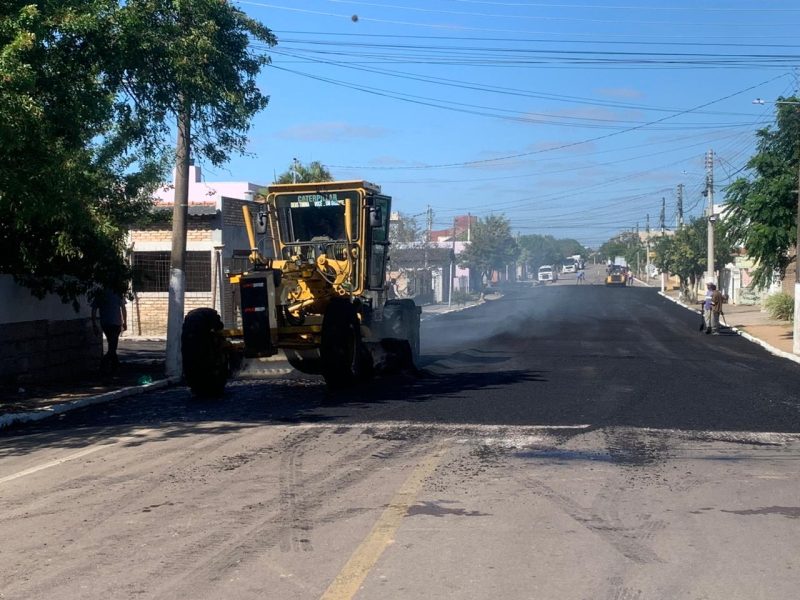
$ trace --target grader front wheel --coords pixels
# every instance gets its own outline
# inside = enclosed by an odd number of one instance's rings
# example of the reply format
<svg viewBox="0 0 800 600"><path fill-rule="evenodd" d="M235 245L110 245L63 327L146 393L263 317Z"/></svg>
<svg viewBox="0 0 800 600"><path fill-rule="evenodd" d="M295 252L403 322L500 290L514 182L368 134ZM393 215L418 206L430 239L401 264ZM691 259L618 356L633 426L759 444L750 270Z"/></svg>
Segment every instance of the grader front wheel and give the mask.
<svg viewBox="0 0 800 600"><path fill-rule="evenodd" d="M322 328L321 351L321 361L322 373L328 387L332 389L341 389L352 385L360 378L370 370L371 365L366 364L368 355L363 346L360 331L360 324L355 307L347 300L343 298L338 298L331 301L325 312Z"/></svg>

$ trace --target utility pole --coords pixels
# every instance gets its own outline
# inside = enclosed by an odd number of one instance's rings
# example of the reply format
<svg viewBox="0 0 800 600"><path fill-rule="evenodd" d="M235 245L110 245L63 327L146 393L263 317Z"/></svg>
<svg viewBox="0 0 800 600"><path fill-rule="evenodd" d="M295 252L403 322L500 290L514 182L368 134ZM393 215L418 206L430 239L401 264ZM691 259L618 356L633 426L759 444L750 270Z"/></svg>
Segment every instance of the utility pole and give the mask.
<svg viewBox="0 0 800 600"><path fill-rule="evenodd" d="M457 217L454 216L453 221L452 249L452 253L450 267L450 279L448 299L448 306L452 306L452 295L454 283L455 275L455 260L456 238L456 221Z"/></svg>
<svg viewBox="0 0 800 600"><path fill-rule="evenodd" d="M662 197L662 204L660 216L660 231L661 237L664 237L665 233L666 202L664 197ZM661 292L664 293L666 289L666 273L662 270L660 275L661 283Z"/></svg>
<svg viewBox="0 0 800 600"><path fill-rule="evenodd" d="M646 278L649 282L650 276L650 219L649 212L646 216L646 273Z"/></svg>
<svg viewBox="0 0 800 600"><path fill-rule="evenodd" d="M171 377L179 377L182 372L181 349L181 336L184 314L185 284L185 259L187 232L186 228L188 209L191 130L190 105L186 98L181 98L181 108L177 118L177 135L175 189L173 211L172 238L168 303L166 362L166 376Z"/></svg>
<svg viewBox="0 0 800 600"><path fill-rule="evenodd" d="M683 202L684 184L680 183L677 187L677 228L680 229L683 225Z"/></svg>
<svg viewBox="0 0 800 600"><path fill-rule="evenodd" d="M797 195L796 234L795 251L796 249L795 264L795 279L794 294L795 292L794 307L793 336L793 354L800 354L800 161L798 167Z"/></svg>
<svg viewBox="0 0 800 600"><path fill-rule="evenodd" d="M424 265L425 269L428 269L429 262L428 255L428 250L429 246L432 241L431 236L433 221L433 212L432 208L428 204L426 214L426 227L427 231L425 249L424 259L425 263Z"/></svg>
<svg viewBox="0 0 800 600"><path fill-rule="evenodd" d="M713 165L714 157L713 150L709 150L706 155L705 161L706 175L706 194L708 198L707 218L708 222L707 245L707 280L715 280L714 249L714 224L715 220L713 202Z"/></svg>
<svg viewBox="0 0 800 600"><path fill-rule="evenodd" d="M298 162L299 162L297 158L293 158L292 161L292 182L295 183L297 182L298 168Z"/></svg>
<svg viewBox="0 0 800 600"><path fill-rule="evenodd" d="M639 278L641 278L640 260L641 240L639 222L637 222L635 231L636 235L637 248L636 257L637 264L636 265L636 273Z"/></svg>

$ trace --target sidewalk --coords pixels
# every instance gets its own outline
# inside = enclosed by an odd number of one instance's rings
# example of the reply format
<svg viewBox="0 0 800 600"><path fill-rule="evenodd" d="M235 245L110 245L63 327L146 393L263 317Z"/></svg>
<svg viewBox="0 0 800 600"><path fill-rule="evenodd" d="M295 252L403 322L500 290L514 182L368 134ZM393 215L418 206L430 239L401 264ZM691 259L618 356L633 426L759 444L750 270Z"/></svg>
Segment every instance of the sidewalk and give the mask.
<svg viewBox="0 0 800 600"><path fill-rule="evenodd" d="M140 338L123 335L120 339L118 353L121 363L118 373L113 376L102 376L98 368L96 372L71 379L53 382L27 382L12 386L0 386L0 430L17 421L30 421L48 417L91 404L140 393L169 385L164 370L166 341L162 339Z"/></svg>
<svg viewBox="0 0 800 600"><path fill-rule="evenodd" d="M169 380L165 374L166 338L147 338L123 335L120 339L118 353L121 363L119 371L114 377L102 376L99 371L79 378L55 382L43 382L23 383L16 386L0 386L0 430L17 422L26 422L42 419L92 404L104 402L119 398L135 395L177 383L177 380ZM462 310L476 306L476 302L449 305L443 304L422 306L424 320L450 312ZM269 372L273 374L291 370L286 362L286 369L282 369L271 360L269 365L253 365L245 375L256 376ZM488 296L488 301L499 296Z"/></svg>
<svg viewBox="0 0 800 600"><path fill-rule="evenodd" d="M799 362L800 358L792 353L793 343L793 326L791 322L772 319L766 312L762 311L760 305L742 305L724 304L723 309L723 316L721 323L754 342L763 346L775 354ZM690 306L678 300L678 290L669 290L664 292L664 296L686 307L699 312L699 304Z"/></svg>

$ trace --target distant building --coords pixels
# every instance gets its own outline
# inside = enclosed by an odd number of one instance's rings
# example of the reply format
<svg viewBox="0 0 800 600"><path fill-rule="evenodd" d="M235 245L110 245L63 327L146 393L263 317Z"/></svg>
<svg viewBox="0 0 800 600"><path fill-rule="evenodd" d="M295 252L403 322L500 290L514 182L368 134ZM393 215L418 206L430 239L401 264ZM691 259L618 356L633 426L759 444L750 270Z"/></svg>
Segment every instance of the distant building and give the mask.
<svg viewBox="0 0 800 600"><path fill-rule="evenodd" d="M418 304L436 303L447 302L450 296L450 274L456 258L451 247L425 247L409 248L394 248L390 250L389 276L392 287L392 293L398 298L412 298Z"/></svg>

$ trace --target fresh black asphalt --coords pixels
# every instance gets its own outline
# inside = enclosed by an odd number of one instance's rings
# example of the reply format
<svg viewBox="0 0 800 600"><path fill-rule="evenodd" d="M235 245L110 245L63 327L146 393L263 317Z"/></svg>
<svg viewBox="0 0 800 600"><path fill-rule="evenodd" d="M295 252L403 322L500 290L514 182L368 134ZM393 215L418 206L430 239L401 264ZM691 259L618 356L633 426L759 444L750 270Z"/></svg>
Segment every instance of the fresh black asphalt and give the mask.
<svg viewBox="0 0 800 600"><path fill-rule="evenodd" d="M731 332L712 337L697 332L698 316L666 300L650 288L611 288L595 285L556 285L536 287L521 286L507 290L505 296L477 307L428 320L423 324L421 373L380 377L346 392L328 393L319 378L298 375L231 382L224 398L214 402L193 400L186 388L178 387L74 411L58 418L0 432L0 439L13 436L17 452L25 448L21 437L37 431L36 442L73 440L77 447L89 439L140 427L170 427L175 435L189 435L198 427L214 427L224 431L281 423L324 423L417 422L444 425L478 424L536 426L640 427L666 430L717 431L800 432L800 365L774 356Z"/></svg>

